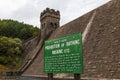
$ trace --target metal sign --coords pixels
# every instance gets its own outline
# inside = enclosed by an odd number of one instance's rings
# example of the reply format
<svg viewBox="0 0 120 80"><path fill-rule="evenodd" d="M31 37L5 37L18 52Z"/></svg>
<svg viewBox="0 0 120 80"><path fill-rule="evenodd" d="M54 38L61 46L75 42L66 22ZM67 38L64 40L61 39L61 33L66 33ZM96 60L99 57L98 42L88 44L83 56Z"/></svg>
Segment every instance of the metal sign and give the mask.
<svg viewBox="0 0 120 80"><path fill-rule="evenodd" d="M74 74L78 73L82 73L83 71L83 67L82 63L83 65L82 56L82 38L81 33L77 33L63 37L47 41L45 41L44 52L44 72L47 73L74 73Z"/></svg>

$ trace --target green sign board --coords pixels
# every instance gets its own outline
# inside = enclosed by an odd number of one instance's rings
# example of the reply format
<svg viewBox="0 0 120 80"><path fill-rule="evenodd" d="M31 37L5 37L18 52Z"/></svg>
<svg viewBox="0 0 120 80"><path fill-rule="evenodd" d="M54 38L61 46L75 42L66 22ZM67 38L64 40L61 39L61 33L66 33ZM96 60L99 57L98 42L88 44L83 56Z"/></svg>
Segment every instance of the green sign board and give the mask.
<svg viewBox="0 0 120 80"><path fill-rule="evenodd" d="M83 69L82 60L82 38L81 33L77 33L63 37L47 41L45 41L44 54L44 72L47 73L82 73Z"/></svg>

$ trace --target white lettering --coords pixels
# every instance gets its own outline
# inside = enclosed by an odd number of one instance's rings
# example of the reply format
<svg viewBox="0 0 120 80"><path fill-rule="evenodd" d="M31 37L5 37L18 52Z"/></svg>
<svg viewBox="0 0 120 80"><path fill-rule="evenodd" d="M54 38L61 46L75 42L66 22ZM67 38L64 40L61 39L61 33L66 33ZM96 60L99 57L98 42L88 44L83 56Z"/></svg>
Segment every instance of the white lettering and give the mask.
<svg viewBox="0 0 120 80"><path fill-rule="evenodd" d="M48 50L58 48L60 47L60 44L55 44L47 46L44 48Z"/></svg>
<svg viewBox="0 0 120 80"><path fill-rule="evenodd" d="M59 54L63 53L63 49L58 49L60 50L54 50L53 49L52 54Z"/></svg>
<svg viewBox="0 0 120 80"><path fill-rule="evenodd" d="M80 40L76 40L72 41L66 42L66 46L76 45L80 44Z"/></svg>

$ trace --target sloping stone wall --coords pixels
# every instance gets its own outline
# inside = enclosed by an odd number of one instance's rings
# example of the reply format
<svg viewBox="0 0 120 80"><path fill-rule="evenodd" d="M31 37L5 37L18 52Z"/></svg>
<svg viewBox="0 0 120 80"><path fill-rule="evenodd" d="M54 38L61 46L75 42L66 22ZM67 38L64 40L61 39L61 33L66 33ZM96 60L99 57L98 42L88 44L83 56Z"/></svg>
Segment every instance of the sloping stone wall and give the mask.
<svg viewBox="0 0 120 80"><path fill-rule="evenodd" d="M83 58L84 68L84 72L82 75L82 77L95 78L116 79L120 79L120 0L113 0L108 3L96 9L96 13L95 17L92 22L91 28L89 32L86 37L87 39L85 43L83 45ZM92 16L94 12L95 11L91 11L83 16L78 18L71 22L66 24L59 28L54 31L49 38L50 39L52 39L58 37L63 36L74 33L78 32L82 32L83 33ZM41 76L39 75L44 75L43 70L43 61L44 52L43 48L42 48L38 55L31 65L29 67L23 74L24 75L36 75ZM70 75L62 75L65 76L72 76Z"/></svg>

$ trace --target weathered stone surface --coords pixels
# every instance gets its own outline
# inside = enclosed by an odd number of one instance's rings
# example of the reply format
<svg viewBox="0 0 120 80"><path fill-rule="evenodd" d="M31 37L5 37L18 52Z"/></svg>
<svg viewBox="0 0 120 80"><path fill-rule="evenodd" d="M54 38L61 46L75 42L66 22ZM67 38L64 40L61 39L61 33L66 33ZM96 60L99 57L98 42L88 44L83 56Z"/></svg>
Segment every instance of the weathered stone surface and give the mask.
<svg viewBox="0 0 120 80"><path fill-rule="evenodd" d="M90 12L81 17L78 18L71 22L66 24L61 27L56 29L50 36L49 39L57 38L58 37L63 36L74 33L78 32L82 32L83 33L92 16L94 12L95 11L96 11L96 13L95 17L92 22L91 28L88 34L87 35L87 39L85 43L83 45L83 58L84 68L84 72L82 75L82 77L94 78L106 78L101 80L120 79L120 0L113 0L108 3L100 7L95 10ZM36 75L40 76L40 75L44 74L43 69L43 59L44 53L43 48L42 48L39 53L35 60L33 62L23 74L24 75ZM63 77L67 77L72 75L66 75ZM96 79L92 79L90 80L94 80ZM99 80L101 79L97 79Z"/></svg>

